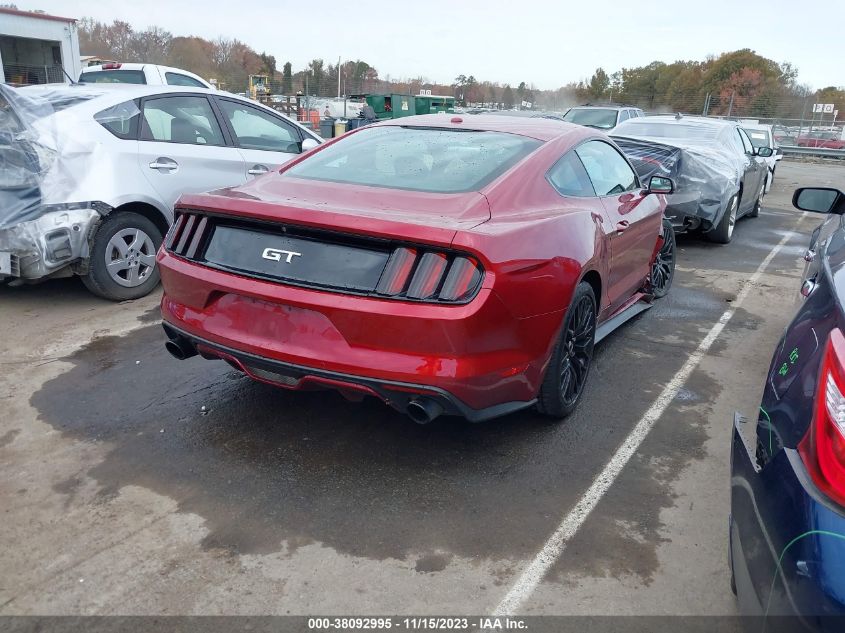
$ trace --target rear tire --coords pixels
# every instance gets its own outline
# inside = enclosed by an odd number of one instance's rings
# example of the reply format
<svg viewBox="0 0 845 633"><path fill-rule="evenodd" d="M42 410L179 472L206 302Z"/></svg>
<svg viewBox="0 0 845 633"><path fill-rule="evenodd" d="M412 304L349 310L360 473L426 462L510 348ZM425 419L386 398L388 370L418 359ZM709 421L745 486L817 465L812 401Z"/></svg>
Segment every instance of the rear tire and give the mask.
<svg viewBox="0 0 845 633"><path fill-rule="evenodd" d="M595 341L596 311L596 300L591 286L583 281L577 287L570 305L564 317L564 321L560 336L547 369L538 397L537 408L540 413L555 419L563 419L570 415L576 407L584 390L589 373Z"/></svg>
<svg viewBox="0 0 845 633"><path fill-rule="evenodd" d="M715 243L726 244L730 243L737 218L739 198L738 194L731 197L728 202L726 210L718 225L705 234L708 240Z"/></svg>
<svg viewBox="0 0 845 633"><path fill-rule="evenodd" d="M748 217L754 218L758 217L762 206L762 201L765 191L767 181L768 183L768 178L764 182L759 194L756 199L752 210L748 213Z"/></svg>
<svg viewBox="0 0 845 633"><path fill-rule="evenodd" d="M158 284L160 279L155 260L156 252L163 239L160 231L151 220L139 214L131 212L113 212L102 221L95 234L90 254L88 274L82 276L83 283L94 294L103 298L116 301L136 299L148 295Z"/></svg>
<svg viewBox="0 0 845 633"><path fill-rule="evenodd" d="M663 230L664 240L661 248L656 255L651 270L648 289L655 298L663 298L669 291L674 277L676 256L676 243L675 234L671 221L663 218Z"/></svg>

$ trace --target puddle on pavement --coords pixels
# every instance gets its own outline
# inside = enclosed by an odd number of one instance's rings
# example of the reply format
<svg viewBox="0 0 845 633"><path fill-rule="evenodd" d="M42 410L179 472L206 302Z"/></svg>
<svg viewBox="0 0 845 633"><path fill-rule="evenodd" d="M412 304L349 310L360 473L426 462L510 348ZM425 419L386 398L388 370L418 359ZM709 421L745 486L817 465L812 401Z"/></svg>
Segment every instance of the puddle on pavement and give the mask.
<svg viewBox="0 0 845 633"><path fill-rule="evenodd" d="M420 573L434 573L448 565L451 556L498 560L530 558L592 481L597 468L607 460L724 308L723 297L696 287L675 286L669 299L641 315L597 347L593 372L578 412L561 425L526 411L476 426L455 418L441 418L426 427L416 425L372 398L353 405L334 392L289 392L249 380L223 363L194 358L180 363L164 352L162 328L152 324L123 337L100 338L66 359L73 367L44 385L30 400L42 419L71 439L96 440L104 449L103 460L87 472L99 485L98 503L109 499L127 484L145 487L176 501L180 511L201 515L209 532L201 546L238 553L292 552L302 544L319 543L346 554L374 559L411 559ZM638 472L612 493L630 495L619 511L638 534L637 555L629 559L613 552L630 541L611 527L590 529L578 565L599 575L629 572L651 577L660 541L658 511L672 504L671 483L690 458L696 458L706 437L694 424L682 424L668 443L657 486L654 468ZM696 385L689 388L703 400L713 397L715 385ZM56 489L74 495L75 481Z"/></svg>

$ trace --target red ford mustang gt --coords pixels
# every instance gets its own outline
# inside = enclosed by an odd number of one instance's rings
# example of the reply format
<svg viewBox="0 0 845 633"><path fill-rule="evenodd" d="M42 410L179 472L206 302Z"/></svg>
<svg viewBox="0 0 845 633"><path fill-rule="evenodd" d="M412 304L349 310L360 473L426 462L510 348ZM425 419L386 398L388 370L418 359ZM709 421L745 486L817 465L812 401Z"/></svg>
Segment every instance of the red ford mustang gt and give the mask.
<svg viewBox="0 0 845 633"><path fill-rule="evenodd" d="M235 188L182 197L177 205L177 217L157 257L165 292L161 303L168 350L180 360L194 355L225 360L255 379L290 389L333 388L352 398L374 395L422 424L446 413L478 421L535 405L541 412L562 419L574 409L585 387L595 342L667 291L674 272L674 235L661 219L672 181L655 176L645 189L627 160L607 137L595 130L551 120L479 116L465 118L431 115L404 118L359 129L301 156L276 172Z"/></svg>

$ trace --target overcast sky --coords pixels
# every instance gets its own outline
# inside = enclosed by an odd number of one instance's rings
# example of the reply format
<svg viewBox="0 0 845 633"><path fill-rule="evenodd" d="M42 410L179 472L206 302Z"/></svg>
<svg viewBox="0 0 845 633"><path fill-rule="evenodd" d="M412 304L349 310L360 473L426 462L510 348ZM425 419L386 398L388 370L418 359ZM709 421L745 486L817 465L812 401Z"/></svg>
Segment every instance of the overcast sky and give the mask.
<svg viewBox="0 0 845 633"><path fill-rule="evenodd" d="M702 60L708 55L748 47L777 62L790 61L799 69L799 81L815 88L845 85L845 1L831 0L802 4L794 0L701 0L697 2L666 0L652 3L641 0L565 0L541 2L536 0L376 0L319 1L169 0L101 0L84 2L67 0L15 0L21 9L37 8L66 17L90 16L101 21L125 20L139 30L154 24L179 35L237 38L276 57L279 66L291 60L295 71L304 68L309 60L320 57L333 64L338 59L361 59L376 67L381 77L423 77L449 85L459 73L516 86L521 80L546 90L589 77L599 65L609 73L624 67L642 66L653 61ZM810 13L797 13L803 5Z"/></svg>

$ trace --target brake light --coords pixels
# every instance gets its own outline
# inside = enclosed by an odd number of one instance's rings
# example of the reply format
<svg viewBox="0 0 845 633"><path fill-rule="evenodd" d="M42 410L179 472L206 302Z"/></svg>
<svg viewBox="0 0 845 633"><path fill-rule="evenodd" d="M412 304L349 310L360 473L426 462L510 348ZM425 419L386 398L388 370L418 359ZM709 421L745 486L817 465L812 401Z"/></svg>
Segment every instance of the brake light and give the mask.
<svg viewBox="0 0 845 633"><path fill-rule="evenodd" d="M376 288L378 294L391 297L438 302L459 302L467 300L475 293L480 284L482 272L477 262L472 258L447 254L442 252L430 251L420 254L413 248L400 247L393 251Z"/></svg>
<svg viewBox="0 0 845 633"><path fill-rule="evenodd" d="M180 213L166 235L164 242L165 249L183 257L190 259L195 257L207 233L208 223L208 216L188 213Z"/></svg>
<svg viewBox="0 0 845 633"><path fill-rule="evenodd" d="M845 394L845 335L837 328L832 330L827 342L817 384L814 416L807 434L799 445L799 453L816 485L832 499L845 506Z"/></svg>
<svg viewBox="0 0 845 633"><path fill-rule="evenodd" d="M376 289L377 293L389 296L394 296L399 294L403 291L408 280L409 275L416 259L416 250L407 248L398 248L391 255L379 282Z"/></svg>
<svg viewBox="0 0 845 633"><path fill-rule="evenodd" d="M120 69L122 65L121 63L107 63L102 65L102 69L105 70L113 70Z"/></svg>
<svg viewBox="0 0 845 633"><path fill-rule="evenodd" d="M428 299L434 296L447 264L447 256L442 253L426 253L422 257L413 278L408 290L407 297L415 299Z"/></svg>
<svg viewBox="0 0 845 633"><path fill-rule="evenodd" d="M481 271L474 259L462 257L458 257L452 264L439 296L441 300L448 301L458 301L468 297L476 289L481 277Z"/></svg>

